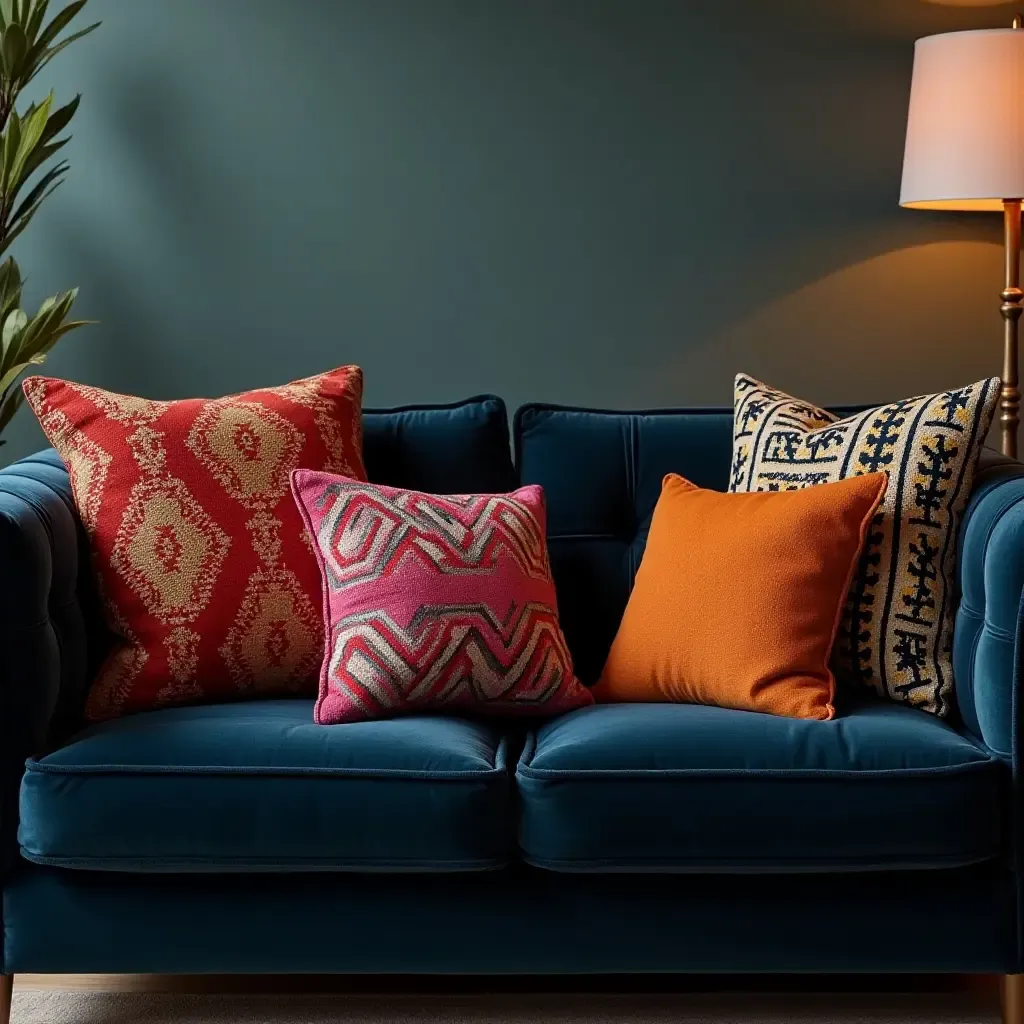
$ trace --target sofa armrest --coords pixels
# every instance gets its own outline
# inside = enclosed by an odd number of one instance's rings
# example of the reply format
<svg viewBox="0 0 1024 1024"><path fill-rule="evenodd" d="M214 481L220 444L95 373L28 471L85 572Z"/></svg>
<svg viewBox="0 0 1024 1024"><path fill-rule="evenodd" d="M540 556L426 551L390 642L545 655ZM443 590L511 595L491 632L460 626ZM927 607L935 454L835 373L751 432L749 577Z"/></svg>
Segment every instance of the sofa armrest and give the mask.
<svg viewBox="0 0 1024 1024"><path fill-rule="evenodd" d="M959 566L961 597L954 634L953 657L958 703L965 727L997 755L1018 764L1020 739L1015 720L1018 713L1021 671L1022 599L1024 592L1024 465L986 449L959 536Z"/></svg>
<svg viewBox="0 0 1024 1024"><path fill-rule="evenodd" d="M8 866L16 853L17 800L25 759L45 747L60 702L80 692L87 679L86 628L77 595L82 537L66 468L52 449L0 470L0 754L0 868Z"/></svg>

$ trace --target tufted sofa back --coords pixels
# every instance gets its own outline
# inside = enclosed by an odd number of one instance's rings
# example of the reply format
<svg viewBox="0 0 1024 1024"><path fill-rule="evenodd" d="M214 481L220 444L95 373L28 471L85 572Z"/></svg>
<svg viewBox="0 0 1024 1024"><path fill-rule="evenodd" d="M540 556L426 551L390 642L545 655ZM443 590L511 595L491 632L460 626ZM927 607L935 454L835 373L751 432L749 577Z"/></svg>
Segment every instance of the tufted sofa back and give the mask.
<svg viewBox="0 0 1024 1024"><path fill-rule="evenodd" d="M1018 697L1022 667L1019 659L1020 641L1024 627L1024 554L1020 540L1024 530L1024 465L985 448L982 455L978 476L961 526L958 547L959 602L953 640L953 663L958 705L966 728L1002 757L1013 760L1022 742L1017 719L1021 712Z"/></svg>
<svg viewBox="0 0 1024 1024"><path fill-rule="evenodd" d="M533 404L518 409L513 428L517 465L522 483L540 483L547 494L549 551L558 592L560 617L580 680L589 686L597 680L622 616L645 546L652 515L665 474L676 471L700 486L723 490L727 487L731 447L732 411L711 409L608 412Z"/></svg>
<svg viewBox="0 0 1024 1024"><path fill-rule="evenodd" d="M613 412L533 404L518 409L513 432L520 482L541 484L547 493L549 547L558 590L560 616L581 680L589 685L597 680L623 613L645 546L652 515L666 473L677 472L699 486L720 490L727 489L732 439L732 409L701 408L636 412ZM853 408L836 409L837 414L849 415Z"/></svg>

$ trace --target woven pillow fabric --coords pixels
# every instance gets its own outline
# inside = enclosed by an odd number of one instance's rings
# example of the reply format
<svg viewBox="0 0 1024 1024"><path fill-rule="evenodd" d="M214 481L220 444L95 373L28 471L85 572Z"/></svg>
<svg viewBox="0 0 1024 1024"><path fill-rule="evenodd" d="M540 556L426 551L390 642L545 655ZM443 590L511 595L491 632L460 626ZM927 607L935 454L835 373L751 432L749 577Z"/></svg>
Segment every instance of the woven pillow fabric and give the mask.
<svg viewBox="0 0 1024 1024"><path fill-rule="evenodd" d="M286 385L213 400L152 401L44 377L29 378L23 391L43 429L69 469L73 493L88 539L107 622L117 639L91 688L85 713L92 721L178 703L223 701L249 696L313 691L324 644L318 565L290 492L290 472L301 465L365 477L361 453L361 370L348 367Z"/></svg>
<svg viewBox="0 0 1024 1024"><path fill-rule="evenodd" d="M542 488L533 485L505 495L440 496L362 483L325 473L300 470L293 474L292 487L321 561L326 644L314 717L322 725L426 712L469 712L488 715L550 716L593 703L591 695L575 678L570 654L560 627L546 544L546 515Z"/></svg>
<svg viewBox="0 0 1024 1024"><path fill-rule="evenodd" d="M960 389L898 401L843 419L740 374L735 384L734 433L730 491L740 492L796 489L883 470L891 477L849 591L831 664L838 680L872 686L879 694L941 716L949 712L954 691L951 651L956 600L955 577L957 531L971 490L980 452L995 410L1000 382L995 377Z"/></svg>

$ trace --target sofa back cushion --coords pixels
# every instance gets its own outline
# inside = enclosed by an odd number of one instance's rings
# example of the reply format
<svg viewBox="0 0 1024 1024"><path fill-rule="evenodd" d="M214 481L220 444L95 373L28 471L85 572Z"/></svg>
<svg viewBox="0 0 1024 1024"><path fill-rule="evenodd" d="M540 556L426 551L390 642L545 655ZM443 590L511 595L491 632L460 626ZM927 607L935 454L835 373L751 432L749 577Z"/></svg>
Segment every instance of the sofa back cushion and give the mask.
<svg viewBox="0 0 1024 1024"><path fill-rule="evenodd" d="M499 397L485 395L446 405L419 405L388 409L366 409L363 413L363 456L369 482L437 494L500 493L515 490L518 484L512 461L506 405Z"/></svg>
<svg viewBox="0 0 1024 1024"><path fill-rule="evenodd" d="M677 473L700 487L727 490L732 440L732 410L711 408L671 409L637 412L592 410L530 403L517 411L513 429L520 483L543 485L547 498L549 547L563 628L579 678L585 685L596 683L621 620L645 547L650 523L666 473Z"/></svg>
<svg viewBox="0 0 1024 1024"><path fill-rule="evenodd" d="M611 412L532 404L518 409L514 427L516 458L522 484L540 484L546 491L548 510L548 542L562 625L580 680L587 685L596 683L619 625L645 546L652 515L666 474L676 472L701 487L727 489L732 427L731 410L664 410L645 412Z"/></svg>

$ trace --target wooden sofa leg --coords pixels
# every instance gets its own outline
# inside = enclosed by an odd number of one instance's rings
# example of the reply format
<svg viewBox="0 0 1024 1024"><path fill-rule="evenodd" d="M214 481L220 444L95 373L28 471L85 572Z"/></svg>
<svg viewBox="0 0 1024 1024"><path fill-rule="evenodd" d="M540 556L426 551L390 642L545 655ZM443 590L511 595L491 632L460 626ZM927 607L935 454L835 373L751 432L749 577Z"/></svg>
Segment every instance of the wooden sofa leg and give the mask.
<svg viewBox="0 0 1024 1024"><path fill-rule="evenodd" d="M0 975L0 1024L10 1024L11 1005L12 999L13 979L13 975Z"/></svg>
<svg viewBox="0 0 1024 1024"><path fill-rule="evenodd" d="M1003 975L1002 984L1002 996L1003 1020L1004 1024L1024 1024L1024 974ZM4 1024L1 1019L0 1024Z"/></svg>

